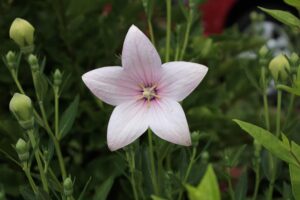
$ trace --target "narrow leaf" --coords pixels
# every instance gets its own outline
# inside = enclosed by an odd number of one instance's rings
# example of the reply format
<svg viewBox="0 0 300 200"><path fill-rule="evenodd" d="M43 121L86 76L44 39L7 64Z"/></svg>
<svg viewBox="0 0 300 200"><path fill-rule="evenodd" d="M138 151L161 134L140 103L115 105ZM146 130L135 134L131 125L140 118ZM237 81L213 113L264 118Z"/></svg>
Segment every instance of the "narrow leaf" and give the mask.
<svg viewBox="0 0 300 200"><path fill-rule="evenodd" d="M290 93L295 95L300 96L300 88L292 88L288 86L284 85L279 85L278 84L277 89L283 90Z"/></svg>
<svg viewBox="0 0 300 200"><path fill-rule="evenodd" d="M188 196L190 200L221 200L219 188L216 176L213 169L211 164L209 165L208 166L206 172L200 183L197 187L194 187L190 185L186 185L187 193L188 191Z"/></svg>
<svg viewBox="0 0 300 200"><path fill-rule="evenodd" d="M300 28L300 21L297 17L290 13L285 11L277 10L267 9L260 7L259 8L273 17L279 21L291 27L295 28Z"/></svg>
<svg viewBox="0 0 300 200"><path fill-rule="evenodd" d="M94 197L94 200L106 200L109 193L114 182L114 177L110 176L106 181L104 181L100 187L96 189L96 193Z"/></svg>
<svg viewBox="0 0 300 200"><path fill-rule="evenodd" d="M71 129L75 120L78 108L79 102L79 96L76 96L76 97L74 100L64 112L60 120L59 126L60 134L60 138L62 138L67 135L67 134Z"/></svg>
<svg viewBox="0 0 300 200"><path fill-rule="evenodd" d="M266 130L264 129L249 123L238 120L234 120L241 128L249 134L273 154L286 162L293 164L298 165L297 161L295 159L292 155L290 151L291 150L287 148L285 144L281 142L278 138Z"/></svg>
<svg viewBox="0 0 300 200"><path fill-rule="evenodd" d="M284 0L284 2L294 7L299 10L300 10L300 1L298 0Z"/></svg>
<svg viewBox="0 0 300 200"><path fill-rule="evenodd" d="M290 177L291 181L293 194L295 198L296 199L300 199L300 189L299 191L300 185L300 169L299 167L295 165L289 164Z"/></svg>
<svg viewBox="0 0 300 200"><path fill-rule="evenodd" d="M83 200L84 198L84 196L89 185L92 179L92 177L90 177L86 183L81 193L78 198L78 200Z"/></svg>

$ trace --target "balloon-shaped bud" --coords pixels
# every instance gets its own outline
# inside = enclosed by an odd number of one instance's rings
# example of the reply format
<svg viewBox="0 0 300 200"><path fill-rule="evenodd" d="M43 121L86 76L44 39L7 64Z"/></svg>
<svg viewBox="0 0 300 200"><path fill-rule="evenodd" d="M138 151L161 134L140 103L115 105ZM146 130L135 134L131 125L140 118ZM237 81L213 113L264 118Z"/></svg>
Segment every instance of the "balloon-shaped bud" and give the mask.
<svg viewBox="0 0 300 200"><path fill-rule="evenodd" d="M268 54L269 50L266 45L265 45L261 47L259 51L259 55L260 57L264 57Z"/></svg>
<svg viewBox="0 0 300 200"><path fill-rule="evenodd" d="M35 55L31 54L28 56L28 62L30 66L32 71L35 72L39 70L39 66L38 59Z"/></svg>
<svg viewBox="0 0 300 200"><path fill-rule="evenodd" d="M10 38L16 42L23 51L24 49L24 53L32 52L33 51L34 41L34 28L29 22L25 20L20 18L16 18L11 25L9 32L9 34Z"/></svg>
<svg viewBox="0 0 300 200"><path fill-rule="evenodd" d="M16 67L17 57L15 53L11 51L9 51L6 55L5 57L7 66L9 69L15 69Z"/></svg>
<svg viewBox="0 0 300 200"><path fill-rule="evenodd" d="M281 54L273 58L269 64L269 69L275 81L282 80L282 81L286 80L288 76L288 72L290 71L290 65L287 59L284 55Z"/></svg>
<svg viewBox="0 0 300 200"><path fill-rule="evenodd" d="M67 197L71 196L73 193L73 183L70 177L68 177L64 180L63 185L64 191L64 195Z"/></svg>
<svg viewBox="0 0 300 200"><path fill-rule="evenodd" d="M53 75L53 82L55 86L60 86L62 82L62 74L59 69L56 69Z"/></svg>
<svg viewBox="0 0 300 200"><path fill-rule="evenodd" d="M18 156L21 162L27 162L30 156L29 153L29 147L28 143L26 143L21 137L17 142L15 146Z"/></svg>
<svg viewBox="0 0 300 200"><path fill-rule="evenodd" d="M21 126L25 129L29 129L33 128L34 122L33 109L31 99L27 96L22 94L16 93L15 93L10 102L9 105L10 110L14 115L18 121Z"/></svg>

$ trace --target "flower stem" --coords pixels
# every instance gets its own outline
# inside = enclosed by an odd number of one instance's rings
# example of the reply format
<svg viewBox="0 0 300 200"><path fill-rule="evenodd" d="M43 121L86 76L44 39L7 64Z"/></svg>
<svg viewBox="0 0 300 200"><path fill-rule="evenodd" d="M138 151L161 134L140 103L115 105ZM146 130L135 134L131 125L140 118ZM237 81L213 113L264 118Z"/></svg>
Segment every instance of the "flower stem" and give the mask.
<svg viewBox="0 0 300 200"><path fill-rule="evenodd" d="M43 103L42 101L39 101L39 105L41 110L42 116L45 126L47 132L51 138L54 144L55 150L57 155L60 168L61 172L61 173L63 180L67 177L67 175L65 167L63 158L60 147L58 139L55 137L51 129L47 120L47 118L46 113L44 108Z"/></svg>
<svg viewBox="0 0 300 200"><path fill-rule="evenodd" d="M31 175L30 170L27 163L24 165L27 165L23 167L23 169L27 178L32 189L35 194L36 194L38 190L37 191L37 187Z"/></svg>
<svg viewBox="0 0 300 200"><path fill-rule="evenodd" d="M230 173L230 168L228 167L226 168L227 174L227 180L229 188L229 192L231 199L231 200L235 200L235 197L232 184Z"/></svg>
<svg viewBox="0 0 300 200"><path fill-rule="evenodd" d="M152 23L150 18L147 19L147 20L149 31L152 44L155 46L155 39L153 29Z"/></svg>
<svg viewBox="0 0 300 200"><path fill-rule="evenodd" d="M152 136L152 132L149 128L148 130L148 134L149 148L150 165L151 169L151 179L154 191L154 194L158 195L159 194L159 190L157 180L156 171L154 161L154 156Z"/></svg>
<svg viewBox="0 0 300 200"><path fill-rule="evenodd" d="M258 191L260 183L260 168L259 164L256 164L255 179L254 193L253 194L252 200L256 200L257 198Z"/></svg>
<svg viewBox="0 0 300 200"><path fill-rule="evenodd" d="M193 19L193 11L191 10L190 9L188 18L187 23L187 25L185 33L183 45L180 55L179 60L182 60L184 57L185 53L189 38L190 32L191 27Z"/></svg>
<svg viewBox="0 0 300 200"><path fill-rule="evenodd" d="M193 147L192 153L188 167L184 177L183 182L184 183L188 180L193 164L194 164L197 151L196 147ZM181 200L182 199L183 191L181 190L178 197L178 200Z"/></svg>
<svg viewBox="0 0 300 200"><path fill-rule="evenodd" d="M55 112L55 134L56 138L59 138L59 99L58 88L56 87L54 87L54 96Z"/></svg>
<svg viewBox="0 0 300 200"><path fill-rule="evenodd" d="M277 95L277 105L276 120L276 136L279 137L280 135L281 130L280 129L281 110L281 106L282 92L281 90L278 90Z"/></svg>
<svg viewBox="0 0 300 200"><path fill-rule="evenodd" d="M37 148L36 138L35 140L35 138L33 129L31 129L27 131L29 137L34 153L37 163L41 179L43 187L44 190L48 193L49 193L48 184L45 173L44 172L42 164L39 153L38 152L36 148Z"/></svg>
<svg viewBox="0 0 300 200"><path fill-rule="evenodd" d="M130 180L133 192L134 198L136 200L140 199L138 198L138 194L137 192L135 179L134 175L135 171L135 162L134 153L130 148L129 153L127 150L126 153L126 158L129 166L130 174Z"/></svg>
<svg viewBox="0 0 300 200"><path fill-rule="evenodd" d="M166 49L165 62L168 62L169 61L170 53L171 34L171 0L166 0L167 14L167 19L166 36Z"/></svg>

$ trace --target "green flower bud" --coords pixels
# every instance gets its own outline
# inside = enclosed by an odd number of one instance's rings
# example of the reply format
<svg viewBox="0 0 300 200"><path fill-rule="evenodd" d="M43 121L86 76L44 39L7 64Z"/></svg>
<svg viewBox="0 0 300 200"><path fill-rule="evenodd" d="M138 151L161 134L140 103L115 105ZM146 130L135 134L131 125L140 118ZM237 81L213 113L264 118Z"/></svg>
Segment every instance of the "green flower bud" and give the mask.
<svg viewBox="0 0 300 200"><path fill-rule="evenodd" d="M73 183L70 177L68 177L64 180L63 185L64 191L64 195L67 196L67 197L72 195L73 193Z"/></svg>
<svg viewBox="0 0 300 200"><path fill-rule="evenodd" d="M10 110L14 115L18 121L21 126L25 129L29 129L33 128L34 123L33 110L31 99L25 95L17 93L15 93L10 102L9 105Z"/></svg>
<svg viewBox="0 0 300 200"><path fill-rule="evenodd" d="M293 65L296 65L299 59L299 57L294 51L290 57L290 60Z"/></svg>
<svg viewBox="0 0 300 200"><path fill-rule="evenodd" d="M9 32L9 34L10 38L16 42L19 46L20 48L24 50L24 53L32 52L33 51L34 41L34 28L29 22L25 20L20 18L16 18L11 25Z"/></svg>
<svg viewBox="0 0 300 200"><path fill-rule="evenodd" d="M260 57L264 57L268 54L269 50L266 45L265 45L261 47L259 51L259 55Z"/></svg>
<svg viewBox="0 0 300 200"><path fill-rule="evenodd" d="M192 132L191 136L192 144L193 146L197 146L199 142L200 138L201 137L199 132L197 131L193 131L195 132Z"/></svg>
<svg viewBox="0 0 300 200"><path fill-rule="evenodd" d="M18 154L18 156L21 162L27 162L29 158L30 154L29 156L29 146L24 140L20 138L17 142L15 146L16 150Z"/></svg>
<svg viewBox="0 0 300 200"><path fill-rule="evenodd" d="M279 81L277 80L279 79L283 81L286 80L288 76L288 72L290 71L290 66L288 61L284 55L281 54L273 58L269 64L269 69L275 81Z"/></svg>
<svg viewBox="0 0 300 200"><path fill-rule="evenodd" d="M32 54L31 53L28 57L28 62L30 66L32 71L35 72L39 70L39 65L38 60L36 56Z"/></svg>
<svg viewBox="0 0 300 200"><path fill-rule="evenodd" d="M209 153L206 151L205 151L201 153L201 157L203 161L207 162L209 159Z"/></svg>
<svg viewBox="0 0 300 200"><path fill-rule="evenodd" d="M62 82L62 75L59 69L56 69L53 76L53 82L55 86L60 86Z"/></svg>
<svg viewBox="0 0 300 200"><path fill-rule="evenodd" d="M15 53L11 51L9 51L6 55L5 59L6 58L7 67L10 69L15 69L16 67L17 57Z"/></svg>
<svg viewBox="0 0 300 200"><path fill-rule="evenodd" d="M252 11L250 14L250 17L251 21L257 21L258 17L258 13L256 11Z"/></svg>

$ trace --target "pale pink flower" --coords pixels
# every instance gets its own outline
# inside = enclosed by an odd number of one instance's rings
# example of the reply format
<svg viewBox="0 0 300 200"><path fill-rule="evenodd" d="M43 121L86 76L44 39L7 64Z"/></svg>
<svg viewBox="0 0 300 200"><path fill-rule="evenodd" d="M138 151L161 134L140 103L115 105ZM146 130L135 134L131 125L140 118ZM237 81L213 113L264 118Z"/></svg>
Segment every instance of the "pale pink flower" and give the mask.
<svg viewBox="0 0 300 200"><path fill-rule="evenodd" d="M124 42L122 54L122 67L116 66L103 67L87 72L81 78L93 94L106 103L116 106L110 118L107 131L107 141L109 149L113 151L123 147L133 142L139 137L149 128L159 137L173 143L187 146L191 145L191 141L189 129L185 114L181 106L178 102L183 100L195 89L202 80L206 74L208 69L206 66L194 63L181 61L175 62L169 62L162 65L160 57L155 48L149 40L137 27L133 25L129 29Z"/></svg>

